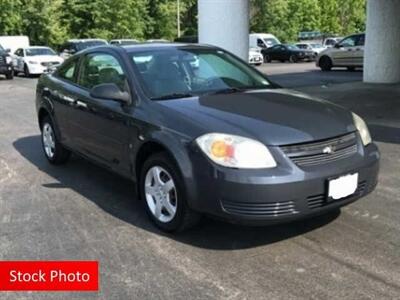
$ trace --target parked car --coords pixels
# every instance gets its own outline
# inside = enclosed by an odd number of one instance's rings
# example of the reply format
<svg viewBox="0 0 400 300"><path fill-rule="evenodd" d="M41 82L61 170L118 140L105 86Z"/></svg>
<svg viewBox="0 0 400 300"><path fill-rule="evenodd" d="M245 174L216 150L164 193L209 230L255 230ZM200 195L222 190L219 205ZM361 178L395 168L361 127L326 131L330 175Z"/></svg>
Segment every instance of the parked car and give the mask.
<svg viewBox="0 0 400 300"><path fill-rule="evenodd" d="M4 49L0 44L0 74L5 75L7 80L8 78L9 80L13 79L13 76L14 72L13 71L12 59L10 55L9 54L10 50L8 49Z"/></svg>
<svg viewBox="0 0 400 300"><path fill-rule="evenodd" d="M15 53L13 59L14 71L17 75L19 73L24 73L25 77L29 77L32 75L37 75L42 74L55 67L59 66L64 60L64 59L57 55L55 51L49 47L39 46L31 46L33 47L22 48L18 49Z"/></svg>
<svg viewBox="0 0 400 300"><path fill-rule="evenodd" d="M113 39L115 40L110 40L109 44L114 45L134 45L139 43L139 41L135 39Z"/></svg>
<svg viewBox="0 0 400 300"><path fill-rule="evenodd" d="M73 39L68 41L60 47L60 56L64 59L66 59L78 52L88 48L102 45L106 45L108 44L106 40L100 39Z"/></svg>
<svg viewBox="0 0 400 300"><path fill-rule="evenodd" d="M263 62L263 57L261 53L261 49L259 48L249 48L249 63L252 65L260 66Z"/></svg>
<svg viewBox="0 0 400 300"><path fill-rule="evenodd" d="M280 44L280 42L273 34L265 33L252 33L250 34L249 35L249 47L252 48L256 48L256 47L265 49L269 48L278 44Z"/></svg>
<svg viewBox="0 0 400 300"><path fill-rule="evenodd" d="M267 49L263 49L262 51L265 62L270 62L276 60L283 62L288 61L294 63L302 60L306 60L310 61L315 59L314 51L300 49L294 45L283 44L279 44L274 46Z"/></svg>
<svg viewBox="0 0 400 300"><path fill-rule="evenodd" d="M280 88L269 81L265 75L223 49L210 46L182 44L143 44L123 47L104 46L85 50L68 60L53 73L42 76L37 83L36 104L44 154L51 164L66 163L72 151L136 182L140 196L152 221L164 231L182 230L195 224L204 213L231 221L249 224L267 224L290 221L328 212L348 204L371 192L377 183L380 155L377 147L372 141L365 122L357 115L339 106L298 92ZM192 68L190 63L196 59L200 62L197 68Z"/></svg>
<svg viewBox="0 0 400 300"><path fill-rule="evenodd" d="M333 47L327 49L320 53L316 61L317 66L321 68L321 70L326 71L330 71L334 67L347 67L348 70L353 70L357 67L362 67L363 65L364 54L365 34L363 33L361 34L355 34L347 37L343 39L339 42Z"/></svg>
<svg viewBox="0 0 400 300"><path fill-rule="evenodd" d="M330 38L325 38L322 43L324 47L329 48L335 46L335 44L339 42L342 38L340 37L328 37Z"/></svg>
<svg viewBox="0 0 400 300"><path fill-rule="evenodd" d="M318 43L310 43L300 42L302 43L298 43L294 45L299 48L299 49L313 51L315 56L316 57L317 57L319 53L326 49L322 44Z"/></svg>
<svg viewBox="0 0 400 300"><path fill-rule="evenodd" d="M169 43L169 41L165 39L149 39L145 42L152 43Z"/></svg>

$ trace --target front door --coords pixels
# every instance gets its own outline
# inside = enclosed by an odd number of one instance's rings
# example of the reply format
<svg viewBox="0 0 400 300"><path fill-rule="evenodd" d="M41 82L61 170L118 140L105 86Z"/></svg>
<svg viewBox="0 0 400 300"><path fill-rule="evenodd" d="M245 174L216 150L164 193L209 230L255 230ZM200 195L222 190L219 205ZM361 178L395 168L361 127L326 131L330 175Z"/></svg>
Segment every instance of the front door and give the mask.
<svg viewBox="0 0 400 300"><path fill-rule="evenodd" d="M78 84L81 88L80 96L76 100L75 109L71 121L74 133L74 144L76 144L80 152L115 170L128 174L130 166L129 161L129 148L133 140L136 136L135 129L131 120L131 116L134 108L112 100L105 100L94 98L90 95L90 91L94 86L107 83L114 83L123 91L131 92L129 86L126 76L126 72L117 57L108 53L97 52L88 54L83 57L80 69Z"/></svg>
<svg viewBox="0 0 400 300"><path fill-rule="evenodd" d="M332 49L332 54L333 64L336 66L354 66L355 64L355 57L357 54L356 47L358 39L358 35L354 35L344 39L340 42L333 48Z"/></svg>

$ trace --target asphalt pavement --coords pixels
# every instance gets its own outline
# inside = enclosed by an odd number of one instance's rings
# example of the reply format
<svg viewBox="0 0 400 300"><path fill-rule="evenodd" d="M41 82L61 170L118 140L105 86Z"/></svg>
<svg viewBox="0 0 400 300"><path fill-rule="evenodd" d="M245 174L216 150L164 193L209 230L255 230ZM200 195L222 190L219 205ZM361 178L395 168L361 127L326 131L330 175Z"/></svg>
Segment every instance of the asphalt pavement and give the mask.
<svg viewBox="0 0 400 300"><path fill-rule="evenodd" d="M341 210L320 217L286 225L253 228L233 225L206 218L194 229L178 235L163 234L149 222L130 182L77 157L64 166L55 167L48 164L42 153L34 105L36 79L16 78L12 81L0 80L0 260L98 260L100 264L100 291L96 293L22 293L0 292L0 299L400 299L400 195L399 175L400 153L400 86L366 85L361 83L362 72L335 72L331 74L319 72L312 64L268 64L261 67L279 84L324 97L354 110L367 119L382 154L380 182L373 193Z"/></svg>

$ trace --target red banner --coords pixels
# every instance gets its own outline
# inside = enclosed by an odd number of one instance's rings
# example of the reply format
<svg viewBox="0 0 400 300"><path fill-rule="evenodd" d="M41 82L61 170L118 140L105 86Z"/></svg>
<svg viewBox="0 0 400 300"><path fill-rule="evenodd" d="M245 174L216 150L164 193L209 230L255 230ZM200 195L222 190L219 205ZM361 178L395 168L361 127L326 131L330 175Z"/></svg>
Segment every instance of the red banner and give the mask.
<svg viewBox="0 0 400 300"><path fill-rule="evenodd" d="M0 291L98 291L98 282L99 266L97 261L0 261Z"/></svg>

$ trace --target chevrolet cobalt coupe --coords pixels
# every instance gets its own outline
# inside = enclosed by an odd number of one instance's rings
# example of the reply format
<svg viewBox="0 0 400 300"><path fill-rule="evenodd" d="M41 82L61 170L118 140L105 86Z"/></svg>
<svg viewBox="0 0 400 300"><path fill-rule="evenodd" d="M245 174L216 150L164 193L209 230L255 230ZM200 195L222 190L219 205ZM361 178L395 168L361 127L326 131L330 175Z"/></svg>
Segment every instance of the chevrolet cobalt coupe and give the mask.
<svg viewBox="0 0 400 300"><path fill-rule="evenodd" d="M65 163L73 152L134 181L149 216L156 225L166 231L179 231L194 225L202 214L212 215L229 221L254 225L286 222L327 212L350 203L372 191L376 185L379 166L379 153L363 120L355 114L337 105L296 92L281 88L271 82L261 73L225 50L209 46L161 43L119 47L113 46L102 46L85 50L69 58L55 72L41 76L37 86L37 109L44 153L51 164Z"/></svg>

